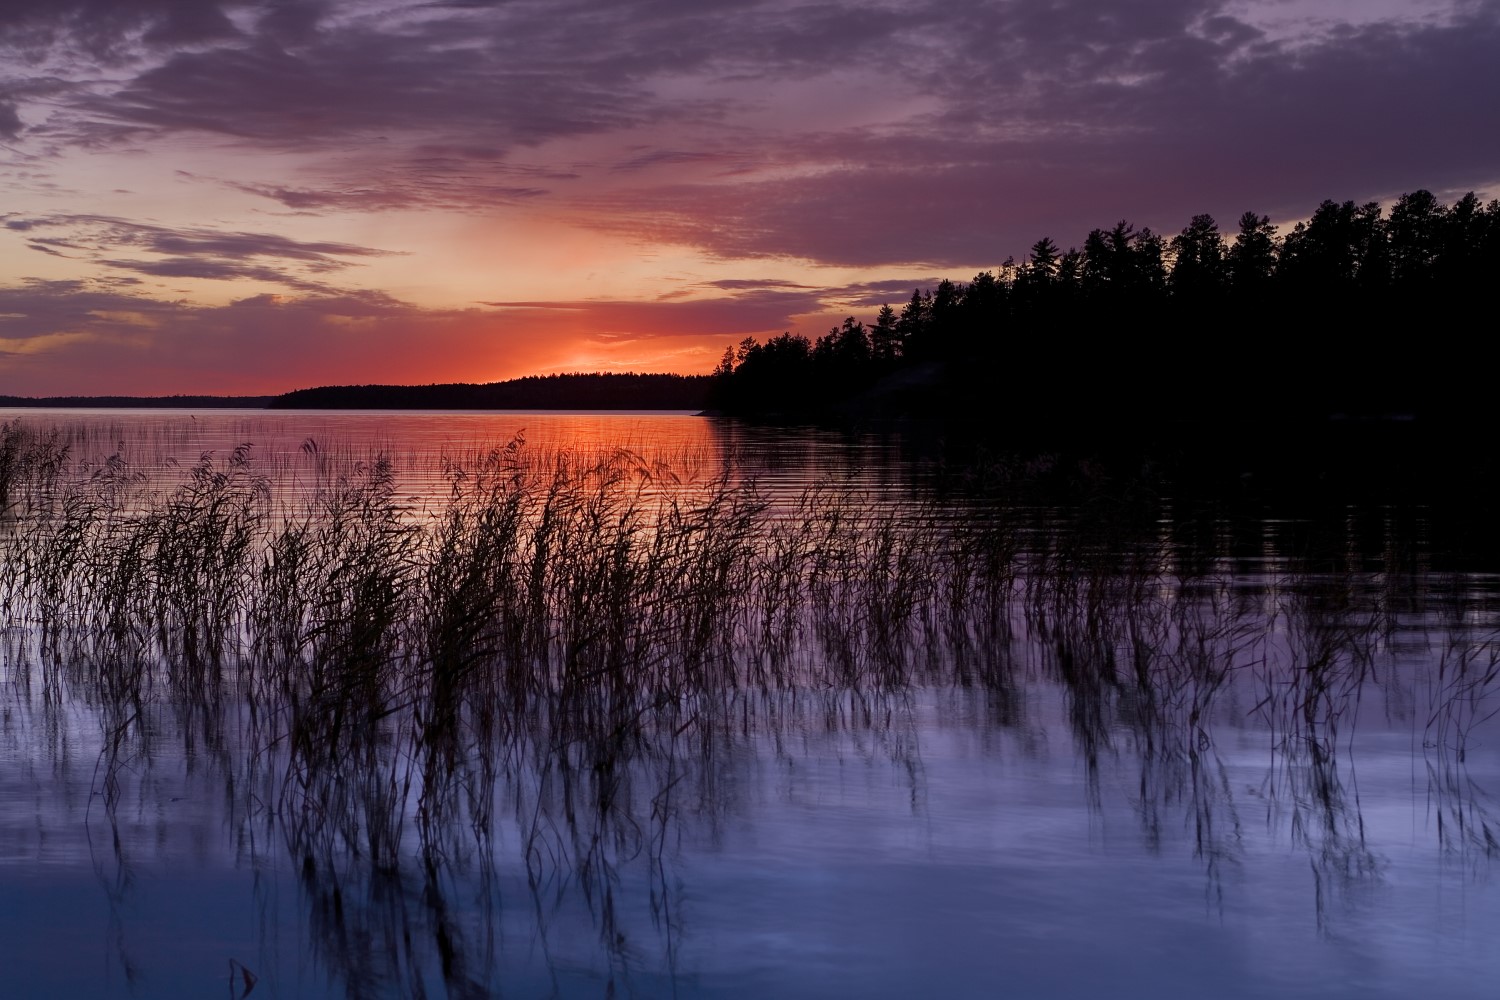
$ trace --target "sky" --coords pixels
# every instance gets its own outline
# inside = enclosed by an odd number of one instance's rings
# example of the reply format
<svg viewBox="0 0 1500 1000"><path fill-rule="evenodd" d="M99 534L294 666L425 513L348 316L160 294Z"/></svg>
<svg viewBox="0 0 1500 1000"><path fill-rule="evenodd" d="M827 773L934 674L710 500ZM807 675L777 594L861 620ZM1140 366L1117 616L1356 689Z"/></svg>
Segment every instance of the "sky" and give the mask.
<svg viewBox="0 0 1500 1000"><path fill-rule="evenodd" d="M1246 209L1288 225L1326 198L1389 201L1405 192L1500 194L1500 0L436 0L5 0L0 6L0 394L262 394L321 384L476 382L563 371L710 371L727 345L788 330L815 337L848 314L863 319L944 277L965 281L1050 236L1065 248L1123 218L1171 235L1204 211L1229 232Z"/></svg>

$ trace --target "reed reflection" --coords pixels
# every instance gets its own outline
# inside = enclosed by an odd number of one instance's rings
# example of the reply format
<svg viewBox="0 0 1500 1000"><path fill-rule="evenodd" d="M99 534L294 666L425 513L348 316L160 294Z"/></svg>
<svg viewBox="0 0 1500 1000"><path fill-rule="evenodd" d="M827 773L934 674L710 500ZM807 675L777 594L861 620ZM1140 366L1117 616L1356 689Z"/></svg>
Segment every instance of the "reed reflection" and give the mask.
<svg viewBox="0 0 1500 1000"><path fill-rule="evenodd" d="M1233 906L1230 871L1244 864L1250 817L1263 815L1266 835L1307 853L1321 928L1332 896L1380 877L1385 863L1367 831L1353 770L1361 712L1423 721L1441 849L1474 859L1495 853L1491 797L1465 773L1467 751L1496 709L1495 608L1454 576L1412 572L1394 526L1373 556L1351 524L1340 549L1287 550L1275 526L1180 521L1158 497L1089 495L1071 507L1036 502L1048 469L1017 471L997 487L952 494L875 490L841 477L789 494L719 470L697 477L628 449L550 450L512 439L479 455L438 463L444 501L413 500L388 456L333 458L321 446L302 453L317 470L300 500L278 490L248 447L203 457L169 481L136 475L125 461L72 463L58 436L9 426L1 439L0 591L7 612L7 734L30 756L53 747L60 787L76 787L86 767L112 846L95 860L113 913L133 889L130 809L157 808L169 775L215 787L231 849L249 866L290 864L321 967L350 996L441 989L454 996L488 996L514 961L552 980L581 964L604 969L614 989L680 973L679 947L693 931L677 870L685 853L729 824L753 824L761 767L849 753L890 768L920 812L929 780L921 746L933 697L973 725L1036 746L1061 725L1085 770L1089 806L1104 810L1121 767L1135 774L1125 793L1150 850L1174 850L1183 829L1217 907ZM1265 749L1258 780L1233 779L1225 739ZM37 787L43 825L71 811ZM135 970L121 920L118 964ZM254 965L233 955L242 990ZM580 964L579 927L595 942Z"/></svg>

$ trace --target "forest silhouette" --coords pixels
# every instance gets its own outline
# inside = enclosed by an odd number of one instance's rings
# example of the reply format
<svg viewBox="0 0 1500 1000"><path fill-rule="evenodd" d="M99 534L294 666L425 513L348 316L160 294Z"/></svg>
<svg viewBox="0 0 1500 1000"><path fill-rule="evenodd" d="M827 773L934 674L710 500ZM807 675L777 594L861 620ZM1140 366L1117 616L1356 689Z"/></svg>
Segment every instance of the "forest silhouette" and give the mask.
<svg viewBox="0 0 1500 1000"><path fill-rule="evenodd" d="M724 414L750 418L811 419L845 416L947 416L982 422L1133 433L1150 428L1340 419L1387 422L1421 418L1468 420L1487 415L1484 368L1475 362L1500 267L1500 201L1482 202L1471 192L1450 205L1422 189L1402 196L1386 213L1378 203L1325 202L1282 236L1266 216L1246 211L1228 238L1210 215L1197 215L1174 237L1123 222L1090 232L1079 247L1064 251L1051 237L1037 240L1024 260L914 293L898 311L887 303L869 327L852 317L815 340L791 333L727 349L714 375L710 405Z"/></svg>
<svg viewBox="0 0 1500 1000"><path fill-rule="evenodd" d="M384 385L328 386L291 391L268 401L269 409L698 409L705 403L708 379L700 375L624 373L571 373L533 376L486 384L455 383L424 385Z"/></svg>
<svg viewBox="0 0 1500 1000"><path fill-rule="evenodd" d="M705 405L710 378L705 375L618 373L595 372L529 376L492 383L471 383L334 385L299 389L274 396L70 396L36 397L0 396L0 407L79 407L211 409L222 408L317 409L553 409L586 410L678 409L699 410Z"/></svg>
<svg viewBox="0 0 1500 1000"><path fill-rule="evenodd" d="M1241 449L1259 435L1265 448L1286 447L1287 436L1317 425L1421 423L1423 438L1496 425L1485 358L1500 262L1500 199L1483 202L1472 192L1447 205L1427 190L1416 190L1390 205L1326 200L1283 235L1267 216L1247 211L1227 236L1210 215L1197 215L1173 237L1121 221L1066 250L1048 236L1034 242L1024 260L913 293L898 310L886 303L869 326L852 316L816 339L789 332L728 347L712 376L623 373L571 373L484 384L333 385L255 397L0 397L3 406L122 406L407 409L701 409L747 420L840 423L918 418L1020 446L1136 444L1154 435L1188 441L1233 432Z"/></svg>

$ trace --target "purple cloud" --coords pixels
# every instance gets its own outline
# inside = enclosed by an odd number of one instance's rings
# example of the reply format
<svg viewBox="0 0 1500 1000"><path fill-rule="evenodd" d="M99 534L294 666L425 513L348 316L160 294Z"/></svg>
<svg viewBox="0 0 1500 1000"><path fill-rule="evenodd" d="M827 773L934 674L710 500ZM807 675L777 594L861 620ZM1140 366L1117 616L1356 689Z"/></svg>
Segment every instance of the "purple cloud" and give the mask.
<svg viewBox="0 0 1500 1000"><path fill-rule="evenodd" d="M510 317L541 321L546 326L589 330L600 336L701 337L709 336L734 338L797 327L803 317L828 311L821 292L792 286L791 290L770 286L737 291L730 295L706 299L651 301L592 300L574 301L498 301L481 303Z"/></svg>
<svg viewBox="0 0 1500 1000"><path fill-rule="evenodd" d="M1256 30L1224 16L1205 17L1216 5L1191 2L1129 5L1057 2L965 8L971 25L931 67L914 58L907 72L938 100L939 112L904 131L843 130L804 136L797 151L814 169L733 184L716 180L604 193L582 203L576 222L696 246L720 258L793 257L850 265L920 263L946 267L1003 259L1049 233L1065 245L1123 215L1171 232L1202 210L1229 220L1248 209L1284 215L1306 214L1323 197L1380 197L1424 186L1450 190L1483 187L1500 179L1500 134L1478 123L1500 118L1500 22L1494 2L1466 7L1452 23L1364 27L1298 46L1266 43Z"/></svg>
<svg viewBox="0 0 1500 1000"><path fill-rule="evenodd" d="M753 0L707 6L682 2L444 3L397 8L356 1L320 4L151 0L24 0L0 20L0 36L46 36L96 53L103 30L157 51L115 85L77 91L48 127L55 136L106 143L193 132L273 150L327 156L322 177L225 182L299 211L486 210L550 197L580 223L692 244L717 257L794 256L837 264L957 264L1013 255L1044 232L1065 243L1122 214L1170 230L1198 211L1306 213L1319 199L1491 184L1500 176L1500 135L1477 124L1500 116L1500 3L1483 0L1456 5L1447 19L1375 23L1273 41L1220 0L1045 0L1009 2L781 5ZM862 74L920 109L879 126L802 123L839 74ZM525 152L552 140L607 136L597 163L522 164ZM807 85L812 104L759 96L758 85ZM517 175L528 170L552 175L544 184ZM0 105L0 130L19 127ZM669 137L642 144L642 129Z"/></svg>
<svg viewBox="0 0 1500 1000"><path fill-rule="evenodd" d="M913 286L999 264L1048 234L1065 248L1122 217L1170 234L1203 211L1227 225L1247 208L1283 219L1307 215L1322 198L1367 200L1427 186L1445 197L1500 184L1500 0L1343 5L1311 0L882 0L785 4L776 0L459 0L401 3L384 0L11 0L0 7L0 173L18 194L2 224L49 270L74 265L91 280L48 296L118 294L140 278L267 282L308 294L305 312L284 301L253 306L311 337L325 326L450 331L478 323L491 337L501 319L537 337L576 338L591 323L607 337L726 335L820 323L828 310L903 301ZM510 302L485 309L395 310L357 321L324 308L367 301L342 287L356 266L385 252L350 239L300 240L275 233L275 212L343 223L374 212L467 216L428 227L483 246L567 230L578 245L601 233L649 247L672 244L718 262L752 262L716 281L693 282L694 264L641 288L638 302ZM240 218L219 224L162 217L126 219L127 196L91 207L101 183L160 192L151 172L218 186ZM882 280L818 290L806 264L881 270ZM578 288L615 259L568 245L537 256L578 268ZM98 333L96 321L68 321L51 305L37 308L56 334ZM100 165L118 162L139 173L102 182ZM42 287L20 283L7 290L36 301ZM184 312L152 317L173 330ZM28 333L28 358L48 344Z"/></svg>
<svg viewBox="0 0 1500 1000"><path fill-rule="evenodd" d="M165 278L245 279L278 283L301 290L328 291L329 285L307 278L311 275L326 275L351 267L357 259L391 255L389 251L330 241L301 241L274 234L149 225L106 216L60 214L37 218L6 218L4 227L19 232L33 233L39 230L63 230L66 237L34 237L27 242L34 249L62 256L55 248L61 247L77 251L74 255L105 267ZM157 255L160 259L114 257L122 251Z"/></svg>

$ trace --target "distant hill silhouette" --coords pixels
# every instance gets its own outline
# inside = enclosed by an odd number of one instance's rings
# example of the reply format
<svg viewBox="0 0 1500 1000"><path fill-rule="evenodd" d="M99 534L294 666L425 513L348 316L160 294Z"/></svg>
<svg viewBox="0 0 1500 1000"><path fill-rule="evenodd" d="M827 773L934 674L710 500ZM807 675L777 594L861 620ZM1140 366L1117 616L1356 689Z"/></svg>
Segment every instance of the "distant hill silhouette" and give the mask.
<svg viewBox="0 0 1500 1000"><path fill-rule="evenodd" d="M65 396L43 397L0 396L0 407L68 408L170 408L193 409L236 408L309 409L612 409L635 410L666 409L701 410L706 404L711 378L705 375L614 373L577 373L527 377L488 384L459 383L422 385L346 385L300 389L277 396Z"/></svg>
<svg viewBox="0 0 1500 1000"><path fill-rule="evenodd" d="M246 408L264 408L276 397L270 396L220 396L198 395L148 396L68 396L28 397L0 395L0 407L73 408L172 408L195 409Z"/></svg>
<svg viewBox="0 0 1500 1000"><path fill-rule="evenodd" d="M298 390L274 398L268 405L273 409L673 409L700 410L706 405L711 376L620 373L576 373L526 377L488 384L453 383L417 386L387 385L329 386Z"/></svg>

